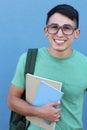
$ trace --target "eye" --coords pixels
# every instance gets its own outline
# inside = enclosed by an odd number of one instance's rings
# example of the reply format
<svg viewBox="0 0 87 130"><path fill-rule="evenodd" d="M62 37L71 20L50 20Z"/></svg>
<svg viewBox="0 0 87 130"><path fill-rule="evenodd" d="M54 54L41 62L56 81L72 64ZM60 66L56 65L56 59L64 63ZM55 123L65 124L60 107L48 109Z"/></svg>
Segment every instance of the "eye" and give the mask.
<svg viewBox="0 0 87 130"><path fill-rule="evenodd" d="M47 26L50 28L52 28L57 29L58 27L58 25L56 24L52 24Z"/></svg>
<svg viewBox="0 0 87 130"><path fill-rule="evenodd" d="M57 25L53 25L50 27L57 29L59 27Z"/></svg>
<svg viewBox="0 0 87 130"><path fill-rule="evenodd" d="M64 25L63 28L63 30L72 30L72 26L68 25Z"/></svg>

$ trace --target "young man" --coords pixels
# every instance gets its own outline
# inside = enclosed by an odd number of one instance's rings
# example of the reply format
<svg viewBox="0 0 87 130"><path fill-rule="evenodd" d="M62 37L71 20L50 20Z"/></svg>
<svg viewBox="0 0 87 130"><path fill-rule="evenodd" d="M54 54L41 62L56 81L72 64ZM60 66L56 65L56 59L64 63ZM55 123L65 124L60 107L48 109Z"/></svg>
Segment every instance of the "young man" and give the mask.
<svg viewBox="0 0 87 130"><path fill-rule="evenodd" d="M74 39L78 38L80 31L78 28L79 26L79 16L78 11L71 6L69 5L63 4L55 7L48 12L47 17L46 26L44 29L45 34L48 38L50 45L46 47L40 48L39 49L37 57L34 75L35 75L62 82L63 83L62 90L64 93L64 95L60 104L61 108L57 108L53 107L59 105L59 103L57 102L51 103L41 107L35 107L25 101L21 99L21 96L24 91L25 87L25 82L24 73L26 58L26 53L25 53L20 57L14 77L11 84L9 92L7 101L8 105L9 108L23 115L28 116L35 116L40 117L52 122L56 122L56 126L55 130L83 130L82 119L82 114L83 100L84 92L87 87L87 71L86 73L87 65L87 59L84 55L77 51L72 49L72 44ZM42 130L40 127L36 126L32 123L27 130Z"/></svg>

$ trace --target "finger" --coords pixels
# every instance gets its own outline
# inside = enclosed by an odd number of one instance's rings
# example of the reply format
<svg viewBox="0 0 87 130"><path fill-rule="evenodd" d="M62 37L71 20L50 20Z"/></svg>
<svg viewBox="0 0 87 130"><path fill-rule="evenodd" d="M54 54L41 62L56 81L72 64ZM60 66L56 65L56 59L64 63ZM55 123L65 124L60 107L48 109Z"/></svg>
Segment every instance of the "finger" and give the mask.
<svg viewBox="0 0 87 130"><path fill-rule="evenodd" d="M56 122L60 121L59 120L59 118L54 121Z"/></svg>
<svg viewBox="0 0 87 130"><path fill-rule="evenodd" d="M54 102L49 104L52 106L56 106L60 105L60 102Z"/></svg>
<svg viewBox="0 0 87 130"><path fill-rule="evenodd" d="M58 122L56 121L59 121L60 115L57 115L54 120L54 121Z"/></svg>

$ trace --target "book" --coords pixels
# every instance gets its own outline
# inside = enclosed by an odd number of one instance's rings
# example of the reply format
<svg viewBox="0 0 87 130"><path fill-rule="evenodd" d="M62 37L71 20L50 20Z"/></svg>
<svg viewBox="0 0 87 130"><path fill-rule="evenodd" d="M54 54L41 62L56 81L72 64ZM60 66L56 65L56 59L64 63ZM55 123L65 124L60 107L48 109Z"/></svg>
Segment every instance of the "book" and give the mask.
<svg viewBox="0 0 87 130"><path fill-rule="evenodd" d="M35 106L42 106L51 102L55 102L61 99L63 95L63 92L61 92L62 83L60 82L58 82L44 78L37 76L29 74L26 74L26 98L27 102L28 102ZM25 117L34 124L47 130L54 130L55 124L41 118L32 116L27 116L29 117ZM47 93L48 92L50 93Z"/></svg>
<svg viewBox="0 0 87 130"><path fill-rule="evenodd" d="M38 87L35 95L34 100L32 103L33 106L42 106L52 102L56 102L60 101L63 95L63 94L64 93L50 85L45 82L41 81ZM43 122L44 120L46 124L47 122L48 126L51 122L48 121L43 119Z"/></svg>

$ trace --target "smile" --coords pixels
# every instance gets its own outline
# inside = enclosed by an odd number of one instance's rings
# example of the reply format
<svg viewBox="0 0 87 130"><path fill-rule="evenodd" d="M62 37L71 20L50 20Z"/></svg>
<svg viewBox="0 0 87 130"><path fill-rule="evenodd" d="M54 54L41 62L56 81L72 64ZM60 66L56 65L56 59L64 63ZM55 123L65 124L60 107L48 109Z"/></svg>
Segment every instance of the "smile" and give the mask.
<svg viewBox="0 0 87 130"><path fill-rule="evenodd" d="M55 42L59 44L62 44L66 41L62 40L54 39Z"/></svg>

